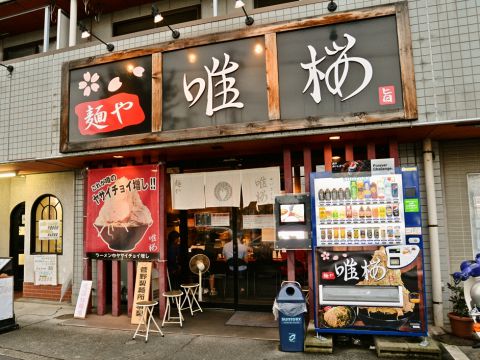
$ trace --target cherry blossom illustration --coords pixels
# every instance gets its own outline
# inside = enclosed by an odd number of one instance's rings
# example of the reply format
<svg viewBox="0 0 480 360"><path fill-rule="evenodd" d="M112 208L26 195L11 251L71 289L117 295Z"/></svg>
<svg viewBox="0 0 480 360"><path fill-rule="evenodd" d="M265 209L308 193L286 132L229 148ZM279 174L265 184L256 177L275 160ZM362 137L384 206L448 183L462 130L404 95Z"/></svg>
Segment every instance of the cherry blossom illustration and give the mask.
<svg viewBox="0 0 480 360"><path fill-rule="evenodd" d="M143 67L138 66L133 69L133 74L137 77L142 77L145 70Z"/></svg>
<svg viewBox="0 0 480 360"><path fill-rule="evenodd" d="M325 261L329 260L330 258L330 253L329 253L325 251L323 251L320 256L321 256L322 260Z"/></svg>
<svg viewBox="0 0 480 360"><path fill-rule="evenodd" d="M90 72L83 73L83 77L84 81L79 82L79 90L83 90L83 94L86 98L90 95L91 91L96 92L97 92L100 86L97 83L100 77L97 73L92 74L91 76Z"/></svg>
<svg viewBox="0 0 480 360"><path fill-rule="evenodd" d="M108 87L108 91L110 92L114 92L120 89L123 84L120 79L120 77L115 77L109 82ZM127 70L132 73L137 77L142 77L145 70L144 68L140 66L135 67L134 68L132 64Z"/></svg>
<svg viewBox="0 0 480 360"><path fill-rule="evenodd" d="M122 85L122 82L121 82L119 77L115 77L109 82L108 89L109 92L114 92L118 90Z"/></svg>

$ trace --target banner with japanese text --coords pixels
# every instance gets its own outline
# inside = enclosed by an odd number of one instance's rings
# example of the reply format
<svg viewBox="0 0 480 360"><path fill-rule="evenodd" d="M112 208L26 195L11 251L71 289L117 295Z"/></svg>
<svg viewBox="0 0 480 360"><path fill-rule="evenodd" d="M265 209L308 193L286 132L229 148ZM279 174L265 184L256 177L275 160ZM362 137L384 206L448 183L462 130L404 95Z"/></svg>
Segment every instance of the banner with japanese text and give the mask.
<svg viewBox="0 0 480 360"><path fill-rule="evenodd" d="M98 259L121 260L154 259L158 257L160 244L159 227L159 181L157 165L143 165L112 168L94 169L88 171L88 185L86 203L87 208L86 229L86 251L89 256Z"/></svg>
<svg viewBox="0 0 480 360"><path fill-rule="evenodd" d="M340 305L330 303L326 305L322 304L319 298L320 305L317 316L318 327L325 329L357 329L383 331L417 332L425 329L424 307L425 301L422 277L423 271L421 248L416 245L395 245L359 248L349 248L329 247L317 248L315 252L317 266L316 275L321 282L320 288L336 288L342 289L343 301ZM398 304L389 306L380 302L388 300L390 292L397 293ZM352 295L356 303L360 303L362 299L371 305L349 305L345 299L348 293ZM383 291L375 291L376 286Z"/></svg>
<svg viewBox="0 0 480 360"><path fill-rule="evenodd" d="M151 55L137 58L72 70L70 74L69 108L69 142L79 142L100 139L108 137L144 133L149 133L151 129Z"/></svg>

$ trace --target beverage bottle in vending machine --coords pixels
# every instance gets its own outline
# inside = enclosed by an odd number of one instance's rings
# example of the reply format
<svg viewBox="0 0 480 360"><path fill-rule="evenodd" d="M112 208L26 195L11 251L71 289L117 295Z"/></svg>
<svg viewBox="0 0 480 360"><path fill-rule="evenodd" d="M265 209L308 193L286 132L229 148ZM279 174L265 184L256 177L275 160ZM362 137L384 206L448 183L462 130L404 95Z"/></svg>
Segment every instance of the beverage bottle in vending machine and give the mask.
<svg viewBox="0 0 480 360"><path fill-rule="evenodd" d="M357 182L354 180L350 182L350 186L351 196L352 200L356 200L358 196Z"/></svg>
<svg viewBox="0 0 480 360"><path fill-rule="evenodd" d="M338 200L344 200L345 198L345 194L343 188L339 188L338 191Z"/></svg>
<svg viewBox="0 0 480 360"><path fill-rule="evenodd" d="M359 213L359 218L361 218L361 219L365 218L365 211L363 207L364 206L360 206Z"/></svg>
<svg viewBox="0 0 480 360"><path fill-rule="evenodd" d="M324 201L325 199L325 191L323 189L319 189L318 194L318 200L320 201Z"/></svg>
<svg viewBox="0 0 480 360"><path fill-rule="evenodd" d="M370 199L371 197L370 183L369 180L365 180L364 183L363 187L364 189L364 198L366 199Z"/></svg>
<svg viewBox="0 0 480 360"><path fill-rule="evenodd" d="M346 208L346 217L347 219L351 219L353 216L352 207L351 205L347 205Z"/></svg>
<svg viewBox="0 0 480 360"><path fill-rule="evenodd" d="M365 199L364 198L363 180L357 180L357 198L361 200Z"/></svg>
<svg viewBox="0 0 480 360"><path fill-rule="evenodd" d="M377 183L377 195L378 199L383 199L385 198L385 194L384 179L382 178L380 178Z"/></svg>
<svg viewBox="0 0 480 360"><path fill-rule="evenodd" d="M331 193L331 197L332 201L336 201L338 198L338 193L337 189L333 188L335 189L332 189Z"/></svg>
<svg viewBox="0 0 480 360"><path fill-rule="evenodd" d="M345 195L345 200L350 200L351 198L351 191L349 187L346 187L344 191Z"/></svg>
<svg viewBox="0 0 480 360"><path fill-rule="evenodd" d="M370 206L367 206L365 210L365 217L368 218L372 218L372 212Z"/></svg>
<svg viewBox="0 0 480 360"><path fill-rule="evenodd" d="M393 204L392 209L393 215L394 217L398 217L399 215L399 205L397 204Z"/></svg>
<svg viewBox="0 0 480 360"><path fill-rule="evenodd" d="M331 200L331 193L330 189L327 188L324 193L324 200L329 201Z"/></svg>
<svg viewBox="0 0 480 360"><path fill-rule="evenodd" d="M391 187L392 197L394 198L398 198L398 184L396 182L392 182L394 183L391 183Z"/></svg>
<svg viewBox="0 0 480 360"><path fill-rule="evenodd" d="M371 182L370 187L371 198L373 199L377 199L378 195L377 186L375 182Z"/></svg>
<svg viewBox="0 0 480 360"><path fill-rule="evenodd" d="M390 178L386 178L388 179L385 179L385 198L387 199L391 199L392 197L391 185Z"/></svg>

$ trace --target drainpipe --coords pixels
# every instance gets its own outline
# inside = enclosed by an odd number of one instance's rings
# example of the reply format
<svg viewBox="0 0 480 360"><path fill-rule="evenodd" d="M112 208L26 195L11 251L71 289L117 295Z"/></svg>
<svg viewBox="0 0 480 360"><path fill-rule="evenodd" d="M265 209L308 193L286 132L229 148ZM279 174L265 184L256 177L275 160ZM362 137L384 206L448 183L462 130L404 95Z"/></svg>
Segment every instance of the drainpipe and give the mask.
<svg viewBox="0 0 480 360"><path fill-rule="evenodd" d="M70 12L69 33L69 46L75 46L76 44L77 30L77 0L70 0Z"/></svg>
<svg viewBox="0 0 480 360"><path fill-rule="evenodd" d="M43 52L47 52L49 51L49 47L50 27L50 8L51 7L47 6L44 9L44 29L43 48Z"/></svg>
<svg viewBox="0 0 480 360"><path fill-rule="evenodd" d="M431 140L432 139L428 138L423 140L423 151L424 167L426 188L428 215L428 220L430 247L430 256L432 280L432 295L433 311L434 325L441 327L443 326L443 310L442 287L441 275L440 256L438 232L437 209L435 189L433 165L433 154Z"/></svg>
<svg viewBox="0 0 480 360"><path fill-rule="evenodd" d="M218 0L212 0L213 8L213 17L219 16L218 15Z"/></svg>

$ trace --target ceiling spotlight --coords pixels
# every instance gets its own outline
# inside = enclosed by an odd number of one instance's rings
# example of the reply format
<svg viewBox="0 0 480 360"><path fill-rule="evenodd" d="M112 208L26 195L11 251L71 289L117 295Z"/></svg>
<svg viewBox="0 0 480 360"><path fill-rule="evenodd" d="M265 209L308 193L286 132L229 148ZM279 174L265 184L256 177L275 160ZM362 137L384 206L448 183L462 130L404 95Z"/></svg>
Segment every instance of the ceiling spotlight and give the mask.
<svg viewBox="0 0 480 360"><path fill-rule="evenodd" d="M327 7L328 11L333 12L337 9L337 4L332 0L330 0L330 1Z"/></svg>
<svg viewBox="0 0 480 360"><path fill-rule="evenodd" d="M0 172L0 178L6 178L13 177L17 176L17 171L8 171L6 172Z"/></svg>
<svg viewBox="0 0 480 360"><path fill-rule="evenodd" d="M107 43L105 42L90 31L89 31L83 23L79 23L78 26L81 32L81 36L83 39L87 38L91 36L98 40L105 45L108 51L110 52L114 50L114 45L111 43Z"/></svg>
<svg viewBox="0 0 480 360"><path fill-rule="evenodd" d="M249 16L246 11L245 8L245 4L244 2L240 0L236 0L235 4L235 8L238 9L238 8L242 8L246 18L245 20L245 24L249 26L253 24L254 22L254 21L253 17Z"/></svg>
<svg viewBox="0 0 480 360"><path fill-rule="evenodd" d="M156 5L152 5L152 14L154 18L154 23L156 24L161 22L165 19L164 18L159 11ZM166 24L165 24L170 30L172 32L172 36L174 39L178 39L180 36L180 32L177 30L172 28L170 25Z"/></svg>
<svg viewBox="0 0 480 360"><path fill-rule="evenodd" d="M340 138L341 137L337 135L335 136L331 136L330 135L329 140L339 140Z"/></svg>
<svg viewBox="0 0 480 360"><path fill-rule="evenodd" d="M10 74L13 72L14 68L12 65L5 65L0 63L1 66L5 67Z"/></svg>

